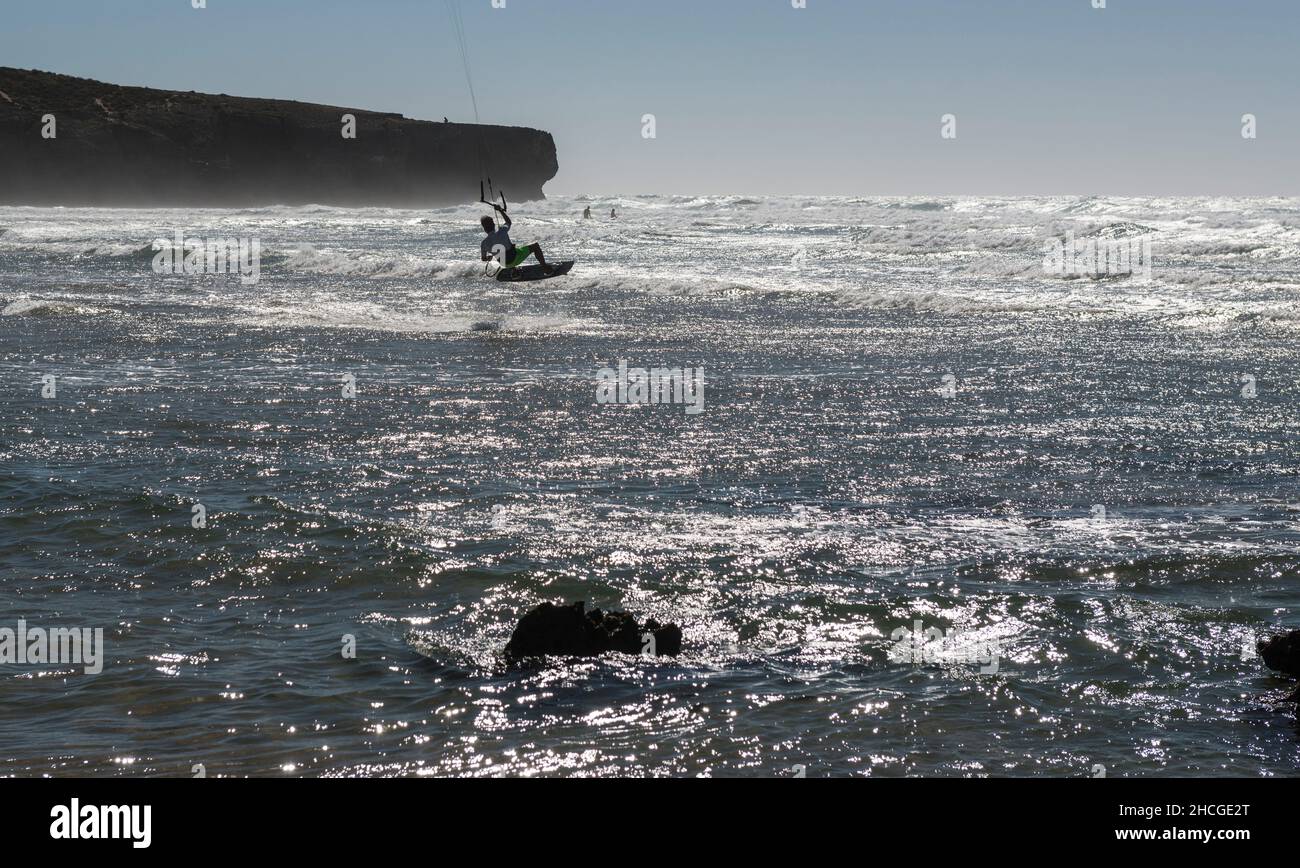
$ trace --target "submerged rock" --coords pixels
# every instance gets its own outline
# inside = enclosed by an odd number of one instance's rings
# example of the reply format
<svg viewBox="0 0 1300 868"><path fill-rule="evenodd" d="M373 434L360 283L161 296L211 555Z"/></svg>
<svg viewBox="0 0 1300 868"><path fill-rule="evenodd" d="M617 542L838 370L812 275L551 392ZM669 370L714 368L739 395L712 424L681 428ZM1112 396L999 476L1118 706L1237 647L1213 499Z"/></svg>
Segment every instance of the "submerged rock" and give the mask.
<svg viewBox="0 0 1300 868"><path fill-rule="evenodd" d="M519 621L505 650L509 659L550 655L565 656L596 656L610 651L661 656L677 656L681 650L682 633L678 626L671 624L661 626L653 618L639 625L634 616L625 612L603 612L598 607L586 612L584 602L576 602L566 606L544 603L527 612Z"/></svg>
<svg viewBox="0 0 1300 868"><path fill-rule="evenodd" d="M1288 674L1294 677L1300 677L1300 629L1288 633L1273 636L1257 641L1257 650L1266 665L1271 669Z"/></svg>

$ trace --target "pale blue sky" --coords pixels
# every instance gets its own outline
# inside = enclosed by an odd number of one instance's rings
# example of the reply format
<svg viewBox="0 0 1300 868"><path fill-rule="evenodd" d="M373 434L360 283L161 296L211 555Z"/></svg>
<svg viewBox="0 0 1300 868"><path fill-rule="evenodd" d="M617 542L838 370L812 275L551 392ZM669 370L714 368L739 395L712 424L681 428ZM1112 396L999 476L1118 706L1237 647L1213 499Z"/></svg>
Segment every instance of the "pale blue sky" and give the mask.
<svg viewBox="0 0 1300 868"><path fill-rule="evenodd" d="M559 147L560 174L546 190L561 193L1055 194L1300 194L1300 0L1108 0L1106 10L1092 9L1092 0L808 0L806 9L793 9L790 0L506 0L506 9L493 9L490 0L461 0L483 121L551 130ZM473 117L445 0L208 0L208 9L193 10L189 0L4 0L0 65L44 69L125 84L300 100L391 111L426 119ZM1259 138L1248 142L1239 135L1243 113L1258 115ZM956 141L940 139L940 117L949 112L958 118ZM641 139L641 116L657 116L658 139Z"/></svg>

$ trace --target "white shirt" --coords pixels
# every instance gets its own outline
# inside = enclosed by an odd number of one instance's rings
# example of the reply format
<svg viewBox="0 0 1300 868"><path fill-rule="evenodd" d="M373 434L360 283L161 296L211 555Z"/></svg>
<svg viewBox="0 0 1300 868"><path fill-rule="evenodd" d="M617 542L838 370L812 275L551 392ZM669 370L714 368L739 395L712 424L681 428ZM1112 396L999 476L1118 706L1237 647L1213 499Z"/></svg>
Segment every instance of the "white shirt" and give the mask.
<svg viewBox="0 0 1300 868"><path fill-rule="evenodd" d="M509 236L507 227L500 226L493 232L487 235L481 244L481 251L483 256L492 257L495 246L500 245L504 248L504 252L503 256L508 256L510 250L513 246Z"/></svg>

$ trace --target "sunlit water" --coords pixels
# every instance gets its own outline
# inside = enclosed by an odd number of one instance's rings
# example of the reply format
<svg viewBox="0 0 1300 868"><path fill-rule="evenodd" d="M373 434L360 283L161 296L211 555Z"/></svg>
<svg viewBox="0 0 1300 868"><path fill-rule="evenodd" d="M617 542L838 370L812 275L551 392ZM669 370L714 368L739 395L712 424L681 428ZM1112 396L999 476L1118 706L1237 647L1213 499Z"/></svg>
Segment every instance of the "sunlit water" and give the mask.
<svg viewBox="0 0 1300 868"><path fill-rule="evenodd" d="M514 237L579 263L566 279L503 285L481 275L475 209L171 211L0 209L0 625L104 627L108 660L97 676L70 665L0 666L0 774L227 775L795 775L1047 775L1295 774L1300 756L1293 706L1273 702L1288 688L1246 653L1256 634L1295 624L1300 594L1300 202L1293 200L884 200L649 197L520 204ZM516 618L541 600L580 600L680 623L687 639L680 659L607 658L506 669L498 659ZM1065 234L1153 238L1154 281L1067 279L1043 272L1044 243ZM262 243L262 280L153 274L151 242L181 229L191 236L255 236ZM705 407L596 405L596 372L621 360L635 366L705 367ZM996 668L948 650L900 660L892 635L919 622L996 652ZM207 528L192 527L194 505L207 509Z"/></svg>

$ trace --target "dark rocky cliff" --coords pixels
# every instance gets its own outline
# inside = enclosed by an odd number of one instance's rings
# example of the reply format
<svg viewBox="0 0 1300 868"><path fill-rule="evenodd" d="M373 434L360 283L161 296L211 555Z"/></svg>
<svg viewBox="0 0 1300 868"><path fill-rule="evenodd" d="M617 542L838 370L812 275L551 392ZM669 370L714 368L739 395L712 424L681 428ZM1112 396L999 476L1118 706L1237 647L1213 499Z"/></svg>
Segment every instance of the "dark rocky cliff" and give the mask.
<svg viewBox="0 0 1300 868"><path fill-rule="evenodd" d="M119 86L57 74L0 67L0 204L52 205L242 207L277 204L379 205L401 207L447 205L479 199L480 154L495 185L513 201L543 198L542 186L559 171L551 134L525 128L417 121L398 115L280 100L257 99ZM342 138L342 115L356 116L356 140ZM42 138L42 116L56 117L57 139Z"/></svg>

